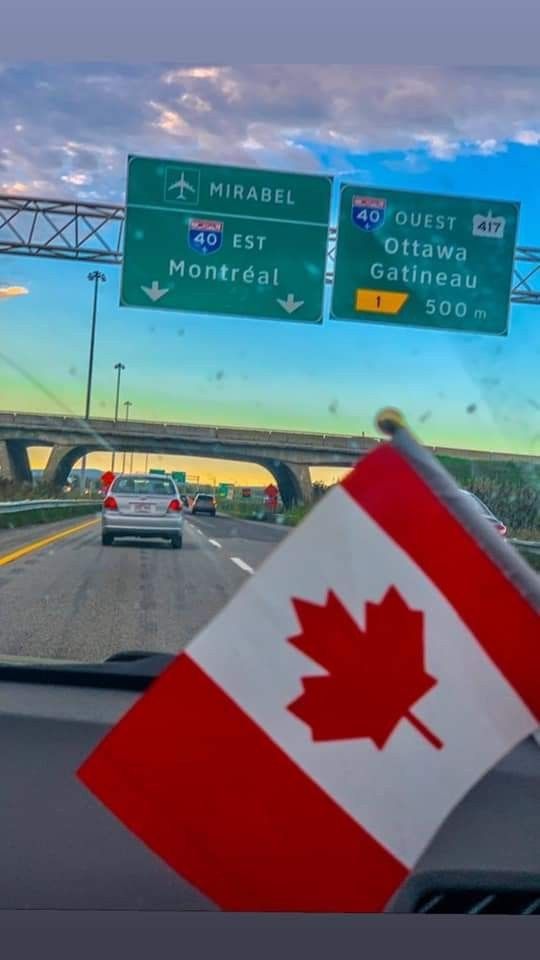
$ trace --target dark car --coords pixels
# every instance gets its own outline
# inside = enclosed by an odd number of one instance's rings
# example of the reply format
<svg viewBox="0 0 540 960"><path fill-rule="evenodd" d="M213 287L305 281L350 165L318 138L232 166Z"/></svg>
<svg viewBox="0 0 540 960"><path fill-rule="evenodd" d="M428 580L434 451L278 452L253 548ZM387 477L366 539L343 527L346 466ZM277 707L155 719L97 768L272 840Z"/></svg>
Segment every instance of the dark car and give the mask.
<svg viewBox="0 0 540 960"><path fill-rule="evenodd" d="M216 501L213 495L209 494L200 493L195 496L192 506L191 511L193 515L198 514L207 514L216 517Z"/></svg>

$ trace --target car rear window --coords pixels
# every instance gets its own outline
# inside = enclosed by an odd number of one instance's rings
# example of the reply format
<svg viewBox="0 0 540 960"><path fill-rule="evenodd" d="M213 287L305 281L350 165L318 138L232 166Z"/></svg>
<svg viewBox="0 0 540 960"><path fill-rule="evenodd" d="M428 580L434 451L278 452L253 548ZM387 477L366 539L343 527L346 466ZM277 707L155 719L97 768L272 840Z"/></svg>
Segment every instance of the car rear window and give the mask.
<svg viewBox="0 0 540 960"><path fill-rule="evenodd" d="M131 477L120 477L114 481L112 489L116 494L154 496L167 496L171 497L175 495L176 491L171 481L165 478L159 479L154 479Z"/></svg>
<svg viewBox="0 0 540 960"><path fill-rule="evenodd" d="M205 494L197 495L197 499L200 503L201 501L208 502L213 502L213 497L210 495Z"/></svg>

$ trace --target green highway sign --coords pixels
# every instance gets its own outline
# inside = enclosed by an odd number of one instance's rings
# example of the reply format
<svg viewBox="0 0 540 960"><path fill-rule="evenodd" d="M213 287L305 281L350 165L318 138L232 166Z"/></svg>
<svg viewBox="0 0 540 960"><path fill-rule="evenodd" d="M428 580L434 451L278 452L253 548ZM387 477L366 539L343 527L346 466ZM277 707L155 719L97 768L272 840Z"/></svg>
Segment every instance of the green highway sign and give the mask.
<svg viewBox="0 0 540 960"><path fill-rule="evenodd" d="M322 323L329 217L332 188L332 177L130 156L128 162L126 213L120 306L164 309L182 312L289 320L311 323Z"/></svg>
<svg viewBox="0 0 540 960"><path fill-rule="evenodd" d="M331 319L382 323L476 333L507 335L514 258L519 214L519 203L386 190L378 188L346 185L341 188Z"/></svg>
<svg viewBox="0 0 540 960"><path fill-rule="evenodd" d="M228 496L229 488L229 484L225 483L220 483L218 487L217 493L219 497L226 497Z"/></svg>
<svg viewBox="0 0 540 960"><path fill-rule="evenodd" d="M179 483L184 484L186 481L186 473L181 471L173 471L171 475L174 480Z"/></svg>
<svg viewBox="0 0 540 960"><path fill-rule="evenodd" d="M164 469L156 468L152 468L149 470L149 474L154 475L158 475L163 476L161 475L166 475L166 470Z"/></svg>

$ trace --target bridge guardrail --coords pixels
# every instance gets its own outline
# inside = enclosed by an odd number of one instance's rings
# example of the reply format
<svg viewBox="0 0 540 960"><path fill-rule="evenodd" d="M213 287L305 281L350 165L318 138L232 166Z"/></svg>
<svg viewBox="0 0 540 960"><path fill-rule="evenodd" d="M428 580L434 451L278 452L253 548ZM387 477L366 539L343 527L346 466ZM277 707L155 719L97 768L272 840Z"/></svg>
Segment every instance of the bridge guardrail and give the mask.
<svg viewBox="0 0 540 960"><path fill-rule="evenodd" d="M28 434L32 431L38 432L45 428L49 435L57 434L56 439L51 439L51 445L64 443L62 436L70 427L76 438L70 441L71 445L84 444L84 434L99 439L101 435L109 437L96 445L96 449L112 449L109 444L118 433L122 434L122 440L148 440L149 433L163 440L179 440L206 443L214 441L225 446L239 443L255 451L260 444L283 449L290 448L293 462L295 450L303 453L311 451L354 456L386 442L383 438L361 434L352 435L338 434L319 434L306 432L187 424L171 422L115 420L111 418L96 417L86 421L76 416L61 414L44 414L10 411L0 411L0 433L4 432L2 439L18 439L28 443ZM493 461L513 461L517 463L540 463L540 454L520 454L500 451L473 450L426 445L426 449L439 456L460 457ZM10 437L11 430L20 436Z"/></svg>
<svg viewBox="0 0 540 960"><path fill-rule="evenodd" d="M163 432L163 436L174 438L180 433L182 438L205 441L237 442L249 444L265 443L313 448L323 448L342 450L360 449L383 441L377 437L357 435L321 434L305 432L188 424L173 422L135 421L115 421L109 418L94 417L84 424L87 430L91 429L98 434L109 432L111 428L117 428L126 436L136 436L154 429L158 429ZM69 422L77 429L81 422L78 418L60 414L37 414L0 411L0 425L13 425L22 424L28 427L32 426L32 417L37 418L36 429L42 427L45 419L52 430L56 426L66 426Z"/></svg>

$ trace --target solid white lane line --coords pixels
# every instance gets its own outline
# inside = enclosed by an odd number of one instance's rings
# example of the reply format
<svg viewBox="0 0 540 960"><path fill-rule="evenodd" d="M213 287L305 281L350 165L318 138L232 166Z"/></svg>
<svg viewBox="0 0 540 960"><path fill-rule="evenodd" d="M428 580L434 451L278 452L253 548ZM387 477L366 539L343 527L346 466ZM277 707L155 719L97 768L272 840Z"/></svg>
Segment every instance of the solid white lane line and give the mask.
<svg viewBox="0 0 540 960"><path fill-rule="evenodd" d="M221 549L222 547L222 545L217 541L209 538L209 543L216 547L217 548Z"/></svg>
<svg viewBox="0 0 540 960"><path fill-rule="evenodd" d="M232 562L234 563L241 569L245 572L250 574L254 574L254 570L246 563L242 559L234 557L231 557Z"/></svg>

